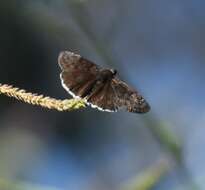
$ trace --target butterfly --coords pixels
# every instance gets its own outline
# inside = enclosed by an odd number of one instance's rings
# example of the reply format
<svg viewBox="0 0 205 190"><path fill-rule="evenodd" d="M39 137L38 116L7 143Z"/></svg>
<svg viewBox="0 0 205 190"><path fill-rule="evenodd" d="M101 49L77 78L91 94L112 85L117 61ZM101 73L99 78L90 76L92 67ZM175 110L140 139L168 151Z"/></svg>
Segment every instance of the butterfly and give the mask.
<svg viewBox="0 0 205 190"><path fill-rule="evenodd" d="M104 69L92 62L79 55L72 52L64 51L59 54L58 63L62 71L60 75L61 82L66 91L75 98L81 98L85 99L87 105L102 111L113 112L117 111L121 108L125 108L127 111L137 113L145 113L149 111L150 107L146 100L135 90L130 87L124 82L117 77L117 71L113 69Z"/></svg>

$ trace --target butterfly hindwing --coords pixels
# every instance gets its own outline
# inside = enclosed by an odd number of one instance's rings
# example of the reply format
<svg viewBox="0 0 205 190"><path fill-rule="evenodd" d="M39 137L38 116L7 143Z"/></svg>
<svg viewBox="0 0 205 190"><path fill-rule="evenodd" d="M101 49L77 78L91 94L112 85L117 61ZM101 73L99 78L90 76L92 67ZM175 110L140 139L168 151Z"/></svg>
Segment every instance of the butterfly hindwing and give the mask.
<svg viewBox="0 0 205 190"><path fill-rule="evenodd" d="M109 81L104 84L89 97L87 101L92 107L97 108L102 111L114 112L117 111L117 107L114 102L113 99L115 99L115 94L111 86Z"/></svg>
<svg viewBox="0 0 205 190"><path fill-rule="evenodd" d="M149 111L150 110L150 106L149 105L143 97L136 91L130 87L124 82L117 78L115 78L111 81L111 85L116 95L115 102L118 106L119 108L124 107L130 112L141 113L145 113Z"/></svg>

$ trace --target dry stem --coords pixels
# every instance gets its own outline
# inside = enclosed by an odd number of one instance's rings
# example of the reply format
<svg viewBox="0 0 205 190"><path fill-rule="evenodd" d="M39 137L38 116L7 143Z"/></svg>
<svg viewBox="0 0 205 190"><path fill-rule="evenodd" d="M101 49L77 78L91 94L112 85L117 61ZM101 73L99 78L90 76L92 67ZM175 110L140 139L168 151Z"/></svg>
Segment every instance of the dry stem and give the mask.
<svg viewBox="0 0 205 190"><path fill-rule="evenodd" d="M82 108L86 106L85 103L86 102L82 99L73 99L57 100L57 99L41 95L39 95L27 92L25 90L13 87L13 86L5 84L0 84L0 94L3 94L9 97L13 97L17 99L18 100L34 105L37 105L46 108L51 109L55 109L59 111L71 111L73 110Z"/></svg>

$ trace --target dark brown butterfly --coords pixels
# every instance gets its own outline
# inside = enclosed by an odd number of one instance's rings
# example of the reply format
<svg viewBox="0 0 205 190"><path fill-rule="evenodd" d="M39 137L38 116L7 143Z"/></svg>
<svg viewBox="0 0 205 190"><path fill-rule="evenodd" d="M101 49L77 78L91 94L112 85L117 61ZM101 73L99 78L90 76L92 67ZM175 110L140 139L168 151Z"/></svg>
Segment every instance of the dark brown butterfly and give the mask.
<svg viewBox="0 0 205 190"><path fill-rule="evenodd" d="M63 87L75 98L83 98L86 100L87 104L102 111L114 112L121 108L125 107L129 112L141 113L145 113L150 110L150 106L146 101L138 92L131 88L125 83L116 77L117 71L110 69L103 69L98 66L90 61L78 55L68 51L65 51L60 53L58 60L58 62L62 70L62 72L60 76Z"/></svg>

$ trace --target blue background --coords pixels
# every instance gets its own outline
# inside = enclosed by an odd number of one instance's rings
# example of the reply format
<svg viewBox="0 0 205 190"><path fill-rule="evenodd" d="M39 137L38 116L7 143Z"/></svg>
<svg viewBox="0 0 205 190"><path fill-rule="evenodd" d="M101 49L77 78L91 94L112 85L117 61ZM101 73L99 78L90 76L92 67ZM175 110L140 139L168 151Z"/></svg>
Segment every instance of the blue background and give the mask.
<svg viewBox="0 0 205 190"><path fill-rule="evenodd" d="M205 156L204 146L205 142L205 111L204 102L205 92L204 87L205 53L205 2L201 0L183 0L179 1L157 0L153 1L145 0L102 0L23 0L19 1L0 1L0 58L1 62L0 77L0 82L14 85L27 90L62 99L70 97L62 87L59 78L60 69L57 63L57 58L60 51L69 50L78 53L102 66L110 68L116 68L121 78L140 91L150 104L152 108L148 114L142 115L121 112L113 114L101 112L88 108L72 112L60 113L25 104L3 96L0 97L0 178L21 181L51 188L79 190L116 190L135 176L162 160L166 160L171 165L169 171L156 185L153 189L205 189L205 170L204 166Z"/></svg>

